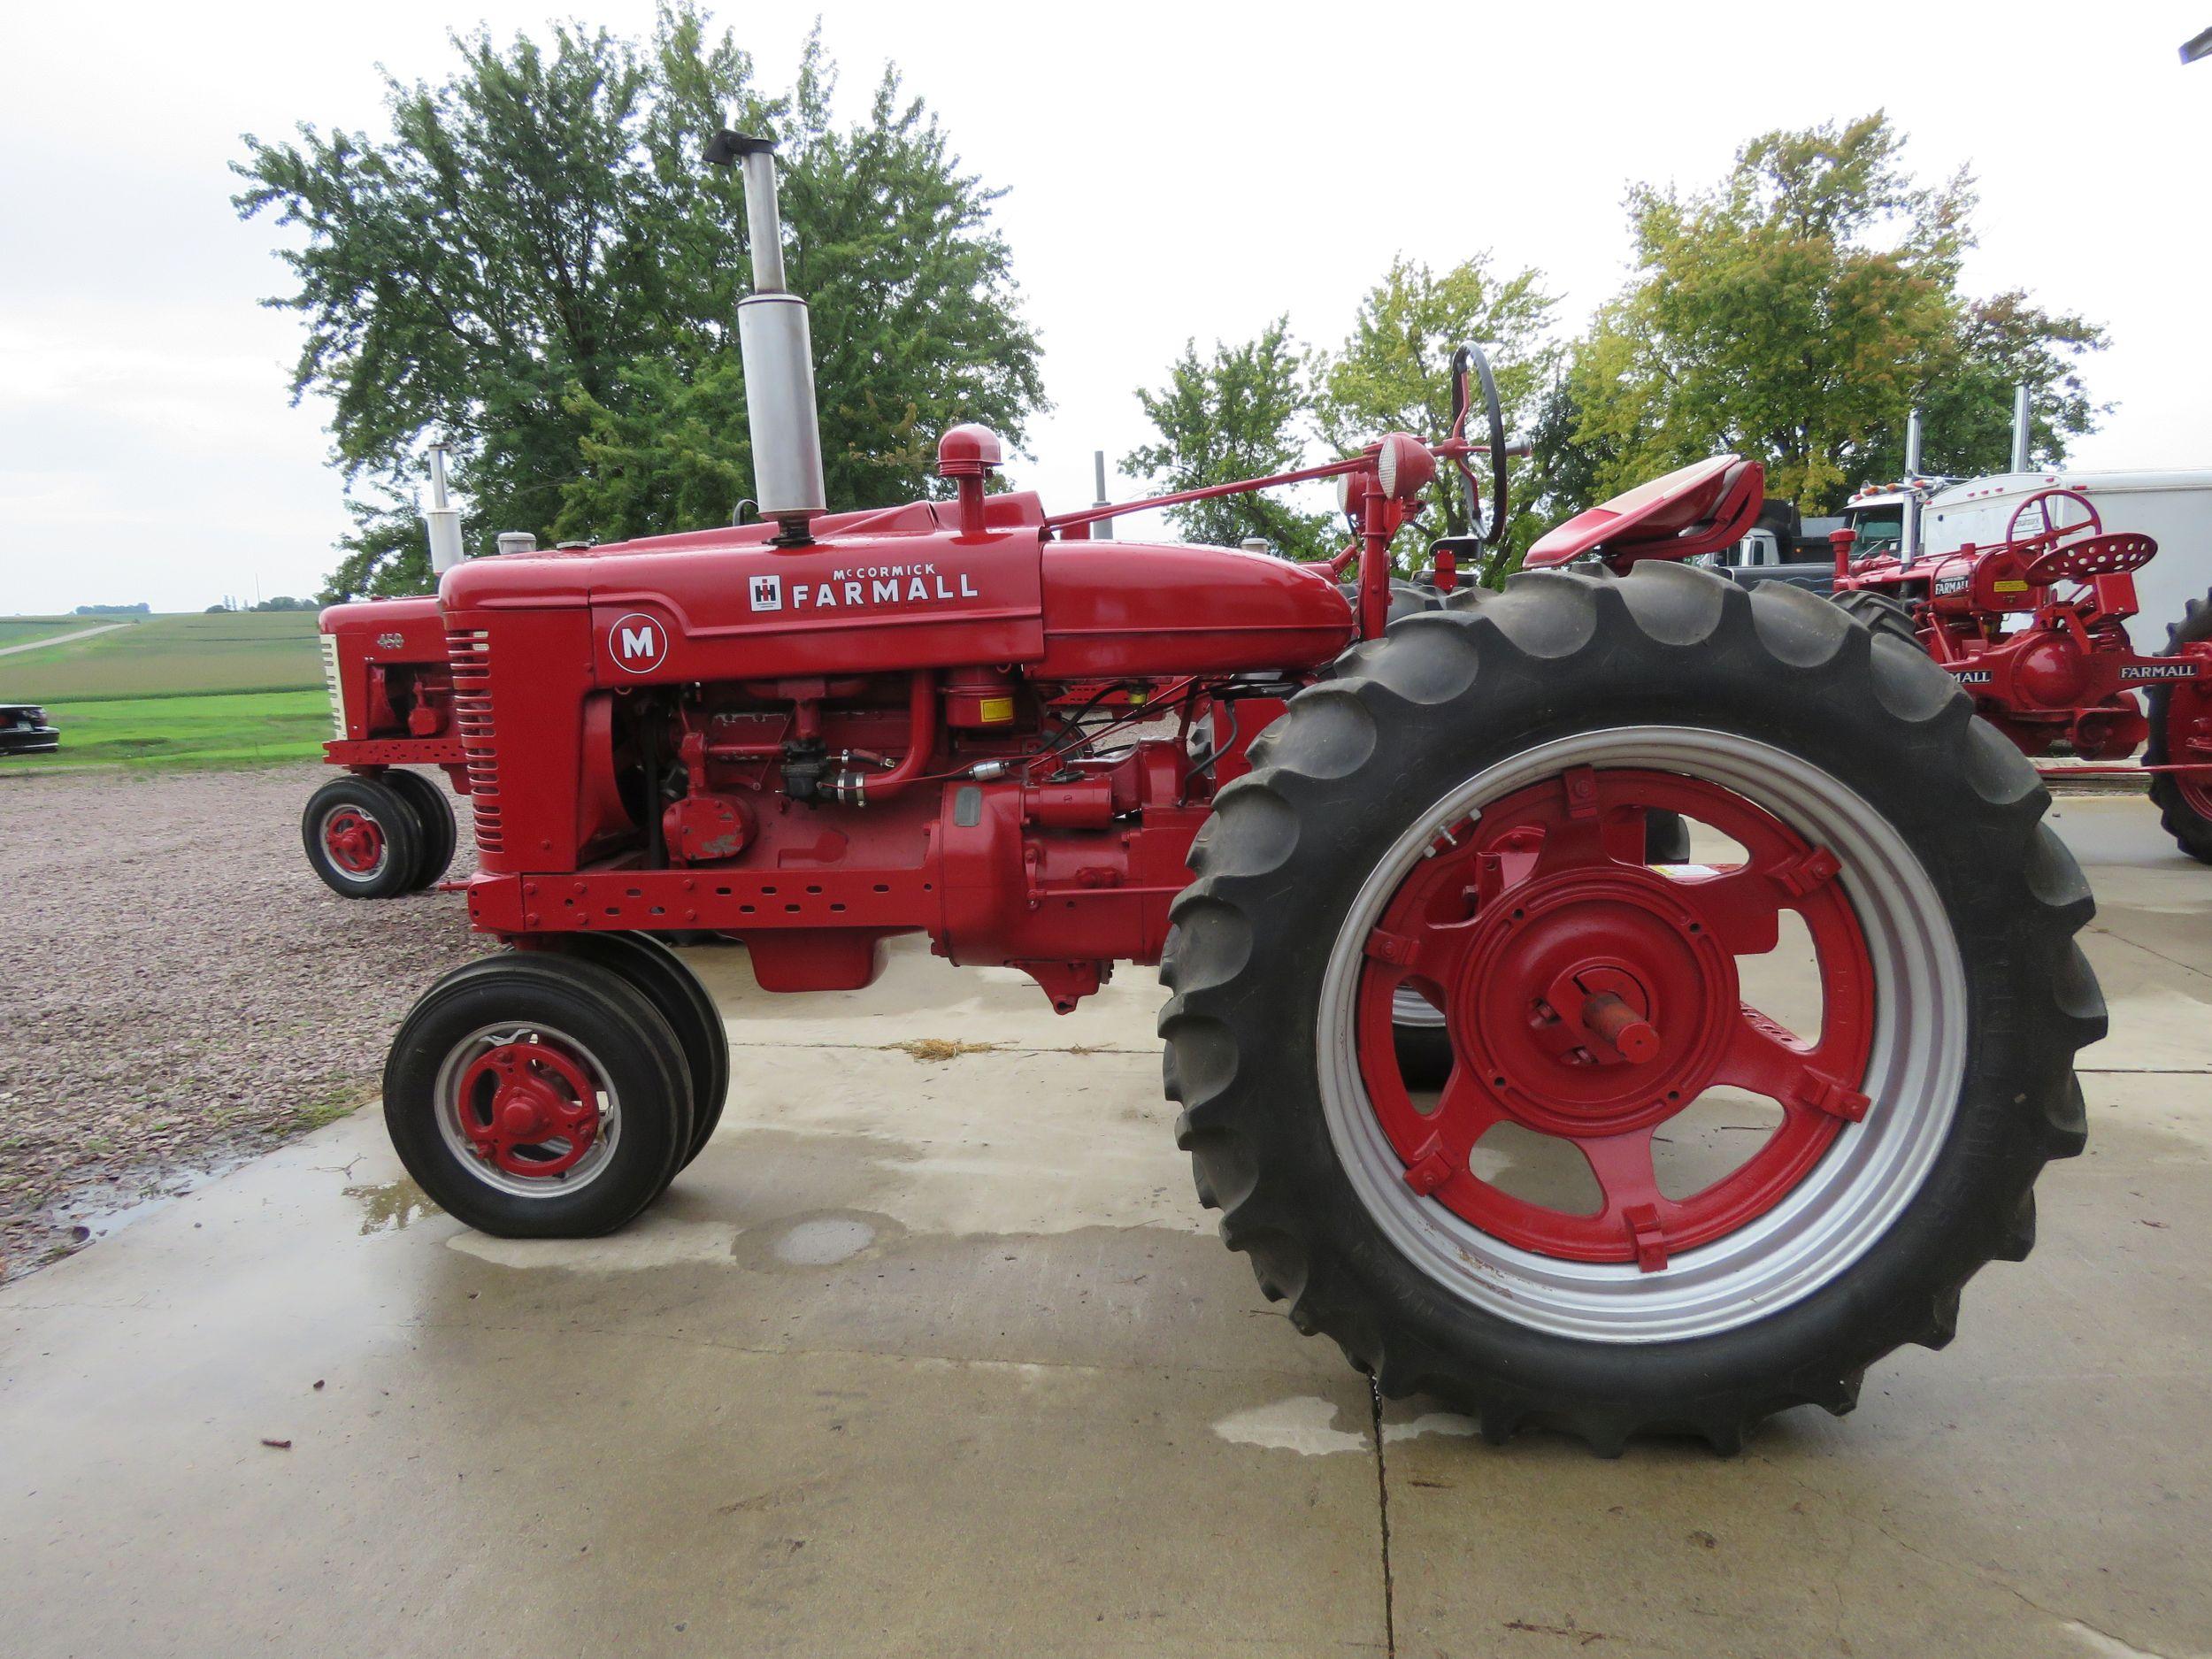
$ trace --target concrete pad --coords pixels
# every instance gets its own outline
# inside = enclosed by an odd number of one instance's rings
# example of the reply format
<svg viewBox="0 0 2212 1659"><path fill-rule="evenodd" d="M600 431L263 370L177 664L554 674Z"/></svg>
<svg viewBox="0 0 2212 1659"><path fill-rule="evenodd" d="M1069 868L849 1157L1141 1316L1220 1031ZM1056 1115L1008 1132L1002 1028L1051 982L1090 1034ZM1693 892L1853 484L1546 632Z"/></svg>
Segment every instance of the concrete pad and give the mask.
<svg viewBox="0 0 2212 1659"><path fill-rule="evenodd" d="M2198 1655L2212 1650L2212 1441L2208 1441L2205 1380L2212 1363L2212 1294L2202 1266L2212 1252L2212 1079L2091 1079L2091 1153L2047 1174L2039 1187L2041 1238L2027 1264L1993 1264L1968 1287L1958 1340L1940 1355L1909 1348L1870 1373L1859 1410L1840 1421L1801 1411L1769 1423L1741 1457L1720 1462L1690 1446L1639 1445L1609 1464L1555 1437L1524 1437L1492 1457L1456 1438L1472 1427L1415 1402L1386 1408L1384 1448L1396 1639L1401 1654L1538 1655L1588 1646L1609 1655L1953 1655L1962 1656Z"/></svg>
<svg viewBox="0 0 2212 1659"><path fill-rule="evenodd" d="M2092 1151L2046 1178L2039 1251L1975 1282L1953 1348L1885 1361L1851 1419L1792 1413L1732 1462L1683 1445L1640 1445L1612 1463L1543 1435L1488 1449L1432 1402L1382 1412L1331 1345L1298 1339L1210 1233L1160 1096L1154 975L1133 971L1065 1019L1018 973L951 969L908 942L870 991L810 999L764 996L740 950L693 953L729 1018L737 1086L717 1139L650 1216L612 1240L526 1243L482 1239L428 1208L395 1164L373 1114L343 1123L169 1206L0 1296L0 1648L18 1654L1117 1654L1394 1652L1408 1655L2212 1654L2212 1416L2203 1382L2212 1361L2212 1057L2207 1048L2212 872L2177 858L2139 799L2063 803L2103 906L2090 946L2111 995L2115 1035L2087 1057Z"/></svg>
<svg viewBox="0 0 2212 1659"><path fill-rule="evenodd" d="M895 1180L842 1136L726 1132L661 1214L614 1240L530 1248L481 1240L420 1204L367 1118L344 1124L151 1217L123 1239L17 1286L3 1305L0 1611L12 1654L231 1651L242 1636L294 1653L1005 1653L1006 1632L1052 1632L1056 1652L1243 1651L1380 1645L1383 1608L1373 1464L1254 1447L1212 1426L1288 1399L1319 1399L1363 1438L1371 1409L1364 1383L1259 1304L1245 1265L1188 1228L1102 1222L1048 1233L925 1231L880 1208ZM851 1081L890 1093L918 1068L903 1055L866 1055ZM1263 1549L1224 1548L1224 1538L1256 1515L1277 1517ZM1011 1108L1006 1077L966 1079L972 1095Z"/></svg>

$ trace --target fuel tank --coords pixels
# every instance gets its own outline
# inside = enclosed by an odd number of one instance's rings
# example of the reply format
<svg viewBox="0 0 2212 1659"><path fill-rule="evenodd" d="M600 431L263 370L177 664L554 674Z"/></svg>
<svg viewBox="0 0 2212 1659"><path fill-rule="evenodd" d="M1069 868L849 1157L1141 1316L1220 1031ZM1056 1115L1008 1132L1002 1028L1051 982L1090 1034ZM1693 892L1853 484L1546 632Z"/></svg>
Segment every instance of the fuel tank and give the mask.
<svg viewBox="0 0 2212 1659"><path fill-rule="evenodd" d="M1322 570L1265 555L1200 545L1080 541L1048 543L1043 553L1044 652L1027 672L1040 680L1065 680L1306 669L1327 662L1349 644L1355 631L1352 611L1333 578Z"/></svg>

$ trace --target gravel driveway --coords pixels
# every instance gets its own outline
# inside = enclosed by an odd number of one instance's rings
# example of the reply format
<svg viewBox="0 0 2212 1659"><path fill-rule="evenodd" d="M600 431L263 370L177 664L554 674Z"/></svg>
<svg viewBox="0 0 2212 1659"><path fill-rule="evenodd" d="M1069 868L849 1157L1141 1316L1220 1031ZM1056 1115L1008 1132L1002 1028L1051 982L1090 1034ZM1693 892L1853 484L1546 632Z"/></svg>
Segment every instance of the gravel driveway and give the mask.
<svg viewBox="0 0 2212 1659"><path fill-rule="evenodd" d="M407 1007L436 974L488 947L468 931L459 897L434 892L393 902L342 901L322 886L304 864L297 823L305 798L332 773L319 764L251 772L0 776L0 1279L15 1279L101 1233L127 1212L373 1100L386 1045ZM474 867L467 809L457 800L462 827L456 876Z"/></svg>

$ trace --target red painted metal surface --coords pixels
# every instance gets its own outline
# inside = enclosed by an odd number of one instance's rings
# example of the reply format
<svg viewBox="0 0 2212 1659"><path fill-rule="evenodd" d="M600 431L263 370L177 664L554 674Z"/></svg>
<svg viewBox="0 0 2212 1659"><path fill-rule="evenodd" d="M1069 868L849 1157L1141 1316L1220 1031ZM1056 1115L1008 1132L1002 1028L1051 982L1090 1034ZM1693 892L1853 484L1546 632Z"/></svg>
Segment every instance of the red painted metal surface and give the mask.
<svg viewBox="0 0 2212 1659"><path fill-rule="evenodd" d="M430 738L397 738L358 741L346 740L328 741L323 745L325 760L331 764L357 771L381 770L395 765L425 765L457 770L465 765L465 755L457 734Z"/></svg>
<svg viewBox="0 0 2212 1659"><path fill-rule="evenodd" d="M329 663L343 736L324 742L325 763L365 773L407 764L445 768L457 792L465 793L464 751L454 722L444 619L434 596L360 601L327 608L319 616L319 631L330 641Z"/></svg>
<svg viewBox="0 0 2212 1659"><path fill-rule="evenodd" d="M555 1040L505 1041L490 1048L467 1066L457 1084L457 1117L474 1155L511 1176L557 1180L588 1156L600 1133L600 1111L595 1089L583 1064Z"/></svg>
<svg viewBox="0 0 2212 1659"><path fill-rule="evenodd" d="M879 972L884 938L919 931L950 961L1018 965L1064 1010L1105 979L1116 961L1156 962L1192 841L1217 788L1249 768L1245 751L1285 702L1357 637L1379 635L1387 622L1390 541L1419 516L1440 469L1487 451L1456 431L1435 445L1397 433L1339 462L1265 479L1048 518L1033 495L986 493L1002 447L985 428L946 433L939 456L956 499L814 518L803 541L760 525L462 565L441 583L450 706L475 809L480 872L465 887L473 925L511 939L592 929L711 932L743 940L764 987L794 990L860 987ZM1356 534L1336 562L1312 568L1225 549L1090 541L1089 525L1132 511L1320 478L1338 478ZM1594 1002L1593 1017L1627 1051L1653 1041L1622 1000ZM1747 474L1731 463L1676 518L1730 510ZM1352 605L1338 581L1356 563ZM1186 741L1204 721L1210 744Z"/></svg>
<svg viewBox="0 0 2212 1659"><path fill-rule="evenodd" d="M324 849L335 865L355 875L367 876L380 867L386 854L386 841L382 827L373 816L357 808L342 808L328 815L322 826Z"/></svg>
<svg viewBox="0 0 2212 1659"><path fill-rule="evenodd" d="M1679 559L1709 552L1739 541L1756 518L1763 500L1763 470L1758 464L1731 454L1700 461L1649 481L1575 516L1537 540L1524 559L1525 567L1545 568L1594 553L1621 570L1643 558Z"/></svg>
<svg viewBox="0 0 2212 1659"><path fill-rule="evenodd" d="M1738 1229L1780 1203L1869 1101L1860 1092L1873 1032L1873 975L1861 928L1838 879L1839 863L1759 808L1718 786L1668 773L1584 769L1524 790L1451 831L1398 889L1368 942L1359 1004L1360 1061L1371 1102L1413 1187L1486 1233L1529 1251L1565 1259L1663 1267L1669 1256ZM1763 1094L1782 1107L1782 1125L1737 1168L1701 1192L1672 1199L1659 1188L1652 1137L1717 1086ZM1485 1133L1506 1123L1568 1142L1582 1154L1603 1196L1595 1213L1575 1215L1510 1194L1476 1174L1471 1154ZM1736 959L1774 950L1785 909L1802 918L1818 961L1824 1002L1818 1036L1801 1041L1743 999ZM1398 1071L1393 1033L1394 996L1409 986L1444 1013L1455 1064L1438 1100L1416 1101ZM1661 872L1643 864L1647 811L1674 810L1719 829L1747 849L1747 862L1726 869Z"/></svg>

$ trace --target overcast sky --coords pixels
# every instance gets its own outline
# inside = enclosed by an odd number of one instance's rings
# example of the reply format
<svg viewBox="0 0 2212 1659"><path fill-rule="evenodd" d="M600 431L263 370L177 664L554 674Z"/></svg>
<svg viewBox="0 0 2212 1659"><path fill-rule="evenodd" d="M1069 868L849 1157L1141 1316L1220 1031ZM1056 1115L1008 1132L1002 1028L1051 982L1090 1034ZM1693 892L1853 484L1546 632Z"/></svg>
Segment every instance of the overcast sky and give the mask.
<svg viewBox="0 0 2212 1659"><path fill-rule="evenodd" d="M1017 477L1063 507L1091 499L1090 452L1122 453L1145 435L1132 388L1156 380L1186 337L1244 339L1281 311L1307 341L1340 339L1360 296L1399 250L1444 265L1480 247L1547 272L1571 332L1626 278L1623 191L1634 180L1705 185L1749 134L1886 108L1911 139L1907 159L1926 179L1970 165L1982 194L1970 289L2018 288L2107 324L2116 343L2088 369L2093 393L2118 407L2077 457L2092 466L2212 465L2204 294L2212 265L2212 63L2181 67L2177 44L2212 21L2212 4L1941 5L1450 4L952 8L826 1L818 10L850 104L891 59L938 111L967 165L1009 193L999 211L1045 356L1051 412L1036 425ZM0 614L149 600L157 610L198 609L226 595L312 594L345 525L318 405L287 406L297 321L255 304L285 286L266 223L239 224L227 204L241 133L278 137L300 120L381 132L380 62L408 79L447 72L446 29L480 14L453 4L123 4L11 8L0 49ZM770 87L784 86L815 6L725 7ZM649 30L649 4L616 0L575 11L623 33ZM552 4L499 3L480 13L498 35L540 23Z"/></svg>

